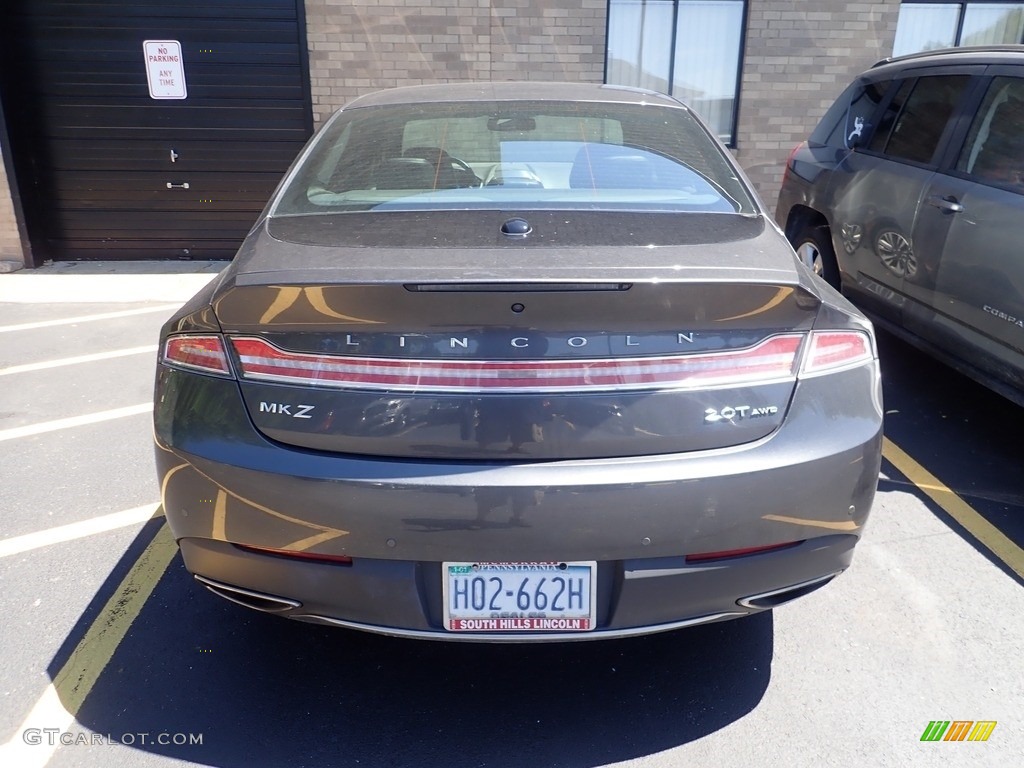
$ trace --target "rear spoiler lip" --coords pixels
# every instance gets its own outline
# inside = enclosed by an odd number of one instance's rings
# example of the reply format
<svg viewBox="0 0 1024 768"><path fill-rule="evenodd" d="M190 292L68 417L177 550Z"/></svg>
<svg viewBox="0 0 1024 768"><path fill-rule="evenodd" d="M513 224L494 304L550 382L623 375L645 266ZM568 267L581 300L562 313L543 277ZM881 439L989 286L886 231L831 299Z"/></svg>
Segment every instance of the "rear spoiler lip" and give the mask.
<svg viewBox="0 0 1024 768"><path fill-rule="evenodd" d="M285 268L235 274L232 280L221 285L222 290L229 287L253 287L290 285L299 286L398 284L405 285L441 285L450 284L492 286L502 285L523 286L533 283L539 286L570 285L595 284L716 283L774 285L782 287L796 287L803 284L795 271L779 269L714 267L677 265L670 267L629 267L629 271L616 274L604 270L583 276L579 269L548 268L544 276L526 279L518 269L515 274L482 273L468 276L462 268L429 267L419 268L379 266L372 271L356 267Z"/></svg>

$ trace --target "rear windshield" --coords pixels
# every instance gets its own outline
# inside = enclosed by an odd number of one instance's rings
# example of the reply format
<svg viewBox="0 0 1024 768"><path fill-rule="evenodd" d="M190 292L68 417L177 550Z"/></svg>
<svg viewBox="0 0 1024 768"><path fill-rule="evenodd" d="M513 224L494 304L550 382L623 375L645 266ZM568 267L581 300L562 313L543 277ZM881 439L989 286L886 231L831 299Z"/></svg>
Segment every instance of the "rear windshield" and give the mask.
<svg viewBox="0 0 1024 768"><path fill-rule="evenodd" d="M685 108L565 102L513 102L505 101L387 106L346 110L337 115L315 139L313 148L288 181L271 215L277 216L364 211L484 209L660 210L736 213L757 212L729 158Z"/></svg>

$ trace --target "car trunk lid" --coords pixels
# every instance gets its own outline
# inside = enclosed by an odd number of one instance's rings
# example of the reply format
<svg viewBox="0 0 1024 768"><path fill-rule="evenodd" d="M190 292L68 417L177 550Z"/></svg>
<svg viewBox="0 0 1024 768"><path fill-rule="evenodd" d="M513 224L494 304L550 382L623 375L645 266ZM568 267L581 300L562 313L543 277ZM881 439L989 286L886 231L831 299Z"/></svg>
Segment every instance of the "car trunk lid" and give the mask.
<svg viewBox="0 0 1024 768"><path fill-rule="evenodd" d="M213 303L217 317L228 338L246 405L256 427L269 438L292 446L340 453L432 459L514 461L660 454L720 448L761 439L780 426L795 384L798 365L819 301L801 286L792 265L757 253L770 251L768 233L698 244L638 245L643 239L621 233L615 246L559 241L544 247L479 247L474 230L455 236L441 226L439 237L465 247L431 248L408 242L383 255L379 248L317 245L290 232L288 243L264 233L260 245L240 260ZM742 268L729 254L742 248ZM281 262L293 264L287 271L267 267ZM285 251L268 260L269 247Z"/></svg>

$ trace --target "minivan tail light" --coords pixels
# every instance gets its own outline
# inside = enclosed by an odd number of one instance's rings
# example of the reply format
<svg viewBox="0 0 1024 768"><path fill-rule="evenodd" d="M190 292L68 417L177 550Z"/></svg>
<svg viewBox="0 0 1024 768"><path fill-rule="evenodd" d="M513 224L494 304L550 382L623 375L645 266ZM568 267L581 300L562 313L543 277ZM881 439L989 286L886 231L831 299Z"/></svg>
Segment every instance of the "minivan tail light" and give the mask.
<svg viewBox="0 0 1024 768"><path fill-rule="evenodd" d="M797 153L803 145L803 143L797 143L790 152L785 162L782 184L784 186L788 180L794 161L794 159Z"/></svg>
<svg viewBox="0 0 1024 768"><path fill-rule="evenodd" d="M815 331L811 334L809 346L802 369L803 375L814 375L857 366L874 359L874 353L870 338L866 333L859 331Z"/></svg>
<svg viewBox="0 0 1024 768"><path fill-rule="evenodd" d="M170 366L225 376L231 376L231 370L222 338L217 335L186 335L170 337L166 340L163 353L162 361Z"/></svg>
<svg viewBox="0 0 1024 768"><path fill-rule="evenodd" d="M457 360L354 357L285 351L260 338L242 337L230 339L239 357L242 379L302 384L333 388L394 391L499 392L628 391L737 385L794 379L796 363L805 334L777 335L745 349L679 355L623 358L526 360Z"/></svg>

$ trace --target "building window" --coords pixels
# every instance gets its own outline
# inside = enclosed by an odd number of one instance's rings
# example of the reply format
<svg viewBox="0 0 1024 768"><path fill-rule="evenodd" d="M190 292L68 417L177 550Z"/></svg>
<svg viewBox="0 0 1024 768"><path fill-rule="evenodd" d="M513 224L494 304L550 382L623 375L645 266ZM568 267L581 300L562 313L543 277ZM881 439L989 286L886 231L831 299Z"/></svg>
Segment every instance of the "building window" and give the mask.
<svg viewBox="0 0 1024 768"><path fill-rule="evenodd" d="M690 105L725 143L733 144L746 11L746 0L610 0L609 8L605 82L646 88L670 94Z"/></svg>
<svg viewBox="0 0 1024 768"><path fill-rule="evenodd" d="M958 46L1013 44L1024 42L1024 3L990 2L905 2L900 5L893 55L897 56L921 51Z"/></svg>

